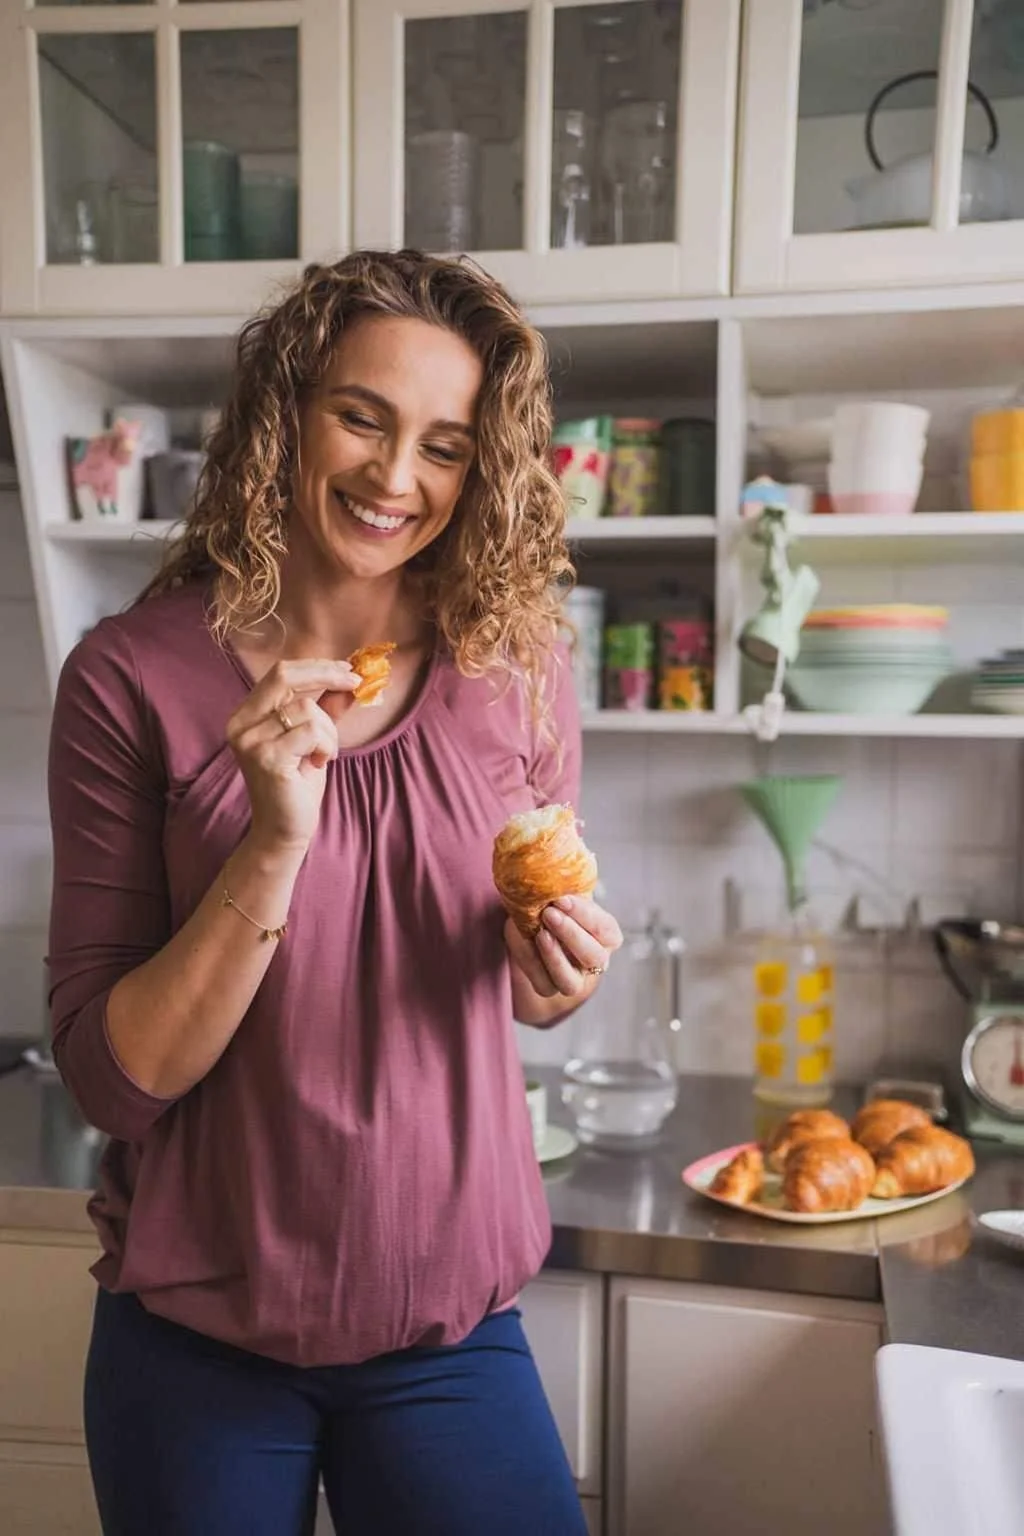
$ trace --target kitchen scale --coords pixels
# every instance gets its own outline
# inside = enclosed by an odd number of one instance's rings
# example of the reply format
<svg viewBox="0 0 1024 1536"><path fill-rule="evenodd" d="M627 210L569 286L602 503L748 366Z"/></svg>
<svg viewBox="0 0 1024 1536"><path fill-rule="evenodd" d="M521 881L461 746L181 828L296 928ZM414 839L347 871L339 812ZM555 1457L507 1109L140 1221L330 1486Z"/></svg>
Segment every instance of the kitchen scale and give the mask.
<svg viewBox="0 0 1024 1536"><path fill-rule="evenodd" d="M1024 1148L1024 927L1003 925L995 921L943 920L934 927L934 941L945 973L969 1007L970 1027L961 1052L962 1106L965 1134Z"/></svg>

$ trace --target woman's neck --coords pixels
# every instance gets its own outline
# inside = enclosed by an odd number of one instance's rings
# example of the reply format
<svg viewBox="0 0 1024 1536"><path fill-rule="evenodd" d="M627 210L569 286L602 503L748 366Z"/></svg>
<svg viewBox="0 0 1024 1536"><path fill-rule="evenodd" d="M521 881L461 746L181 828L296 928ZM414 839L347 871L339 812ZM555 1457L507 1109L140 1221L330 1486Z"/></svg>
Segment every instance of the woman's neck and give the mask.
<svg viewBox="0 0 1024 1536"><path fill-rule="evenodd" d="M402 649L420 646L425 641L428 627L414 589L401 569L370 581L333 572L328 576L310 569L299 570L289 557L282 566L280 599L273 619L259 627L256 644L273 648L277 655L291 657L346 657L361 646L392 640Z"/></svg>

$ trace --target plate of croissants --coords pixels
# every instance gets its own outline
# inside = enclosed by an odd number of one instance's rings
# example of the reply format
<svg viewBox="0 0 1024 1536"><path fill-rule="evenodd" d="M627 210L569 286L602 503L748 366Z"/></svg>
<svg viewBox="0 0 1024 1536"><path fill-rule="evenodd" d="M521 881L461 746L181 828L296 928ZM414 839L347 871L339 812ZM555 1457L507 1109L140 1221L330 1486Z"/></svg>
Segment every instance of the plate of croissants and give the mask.
<svg viewBox="0 0 1024 1536"><path fill-rule="evenodd" d="M812 1224L878 1217L925 1204L955 1190L974 1174L974 1158L968 1141L935 1124L925 1109L900 1099L869 1100L850 1122L827 1109L800 1109L789 1115L764 1145L753 1142L725 1149L699 1159L684 1170L681 1178L688 1187L711 1199L777 1221Z"/></svg>

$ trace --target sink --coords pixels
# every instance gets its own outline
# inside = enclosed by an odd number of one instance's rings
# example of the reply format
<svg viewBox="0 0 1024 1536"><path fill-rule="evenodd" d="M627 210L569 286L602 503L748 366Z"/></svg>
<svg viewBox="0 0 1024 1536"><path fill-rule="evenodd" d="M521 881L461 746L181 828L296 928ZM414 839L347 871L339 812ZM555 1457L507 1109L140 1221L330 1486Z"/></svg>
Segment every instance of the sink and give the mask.
<svg viewBox="0 0 1024 1536"><path fill-rule="evenodd" d="M1024 1529L1024 1362L925 1346L892 1344L880 1349L875 1366L895 1536L1019 1536Z"/></svg>

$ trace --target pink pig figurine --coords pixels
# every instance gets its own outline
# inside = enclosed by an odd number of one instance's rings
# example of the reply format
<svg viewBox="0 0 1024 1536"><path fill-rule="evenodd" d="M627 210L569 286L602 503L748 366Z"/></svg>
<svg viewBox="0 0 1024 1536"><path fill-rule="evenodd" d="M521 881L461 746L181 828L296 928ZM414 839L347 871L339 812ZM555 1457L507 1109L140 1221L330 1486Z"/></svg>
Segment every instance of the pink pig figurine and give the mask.
<svg viewBox="0 0 1024 1536"><path fill-rule="evenodd" d="M69 464L76 509L82 519L125 522L137 520L141 512L143 480L141 456L138 451L142 424L137 422L117 419L108 431L93 437L68 439Z"/></svg>

